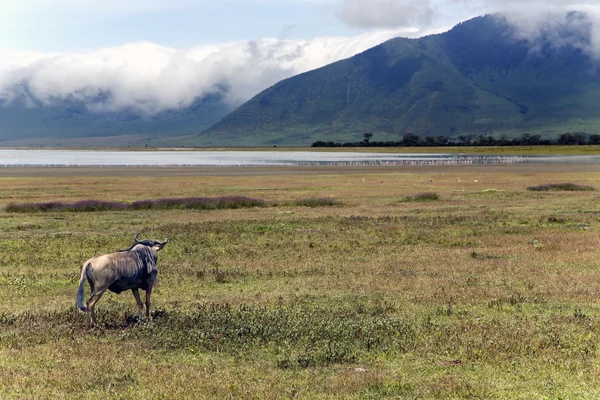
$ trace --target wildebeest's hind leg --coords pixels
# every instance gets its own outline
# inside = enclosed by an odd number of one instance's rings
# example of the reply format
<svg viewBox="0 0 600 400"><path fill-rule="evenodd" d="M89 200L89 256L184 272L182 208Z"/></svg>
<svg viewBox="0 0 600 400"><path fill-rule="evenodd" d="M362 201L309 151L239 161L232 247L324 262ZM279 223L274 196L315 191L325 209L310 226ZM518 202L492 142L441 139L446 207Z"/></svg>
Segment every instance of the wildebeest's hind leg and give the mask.
<svg viewBox="0 0 600 400"><path fill-rule="evenodd" d="M139 290L136 288L135 288L131 290L136 300L138 308L136 315L139 319L141 317L143 308L143 304L141 299L140 297Z"/></svg>
<svg viewBox="0 0 600 400"><path fill-rule="evenodd" d="M94 312L95 305L97 302L101 297L106 290L107 289L102 289L92 293L92 295L86 304L87 308L87 322L92 324L93 326L96 322L95 315L95 310Z"/></svg>

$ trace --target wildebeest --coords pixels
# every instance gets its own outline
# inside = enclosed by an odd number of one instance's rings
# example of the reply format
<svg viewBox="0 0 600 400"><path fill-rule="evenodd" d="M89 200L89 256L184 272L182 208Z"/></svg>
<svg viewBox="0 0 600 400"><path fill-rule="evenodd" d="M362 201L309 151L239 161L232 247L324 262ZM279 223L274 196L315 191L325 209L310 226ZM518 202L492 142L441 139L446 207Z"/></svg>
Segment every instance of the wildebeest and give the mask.
<svg viewBox="0 0 600 400"><path fill-rule="evenodd" d="M169 239L166 239L162 242L155 240L137 240L139 233L134 236L135 243L129 249L97 256L86 261L81 268L81 276L76 301L78 309L87 313L87 322L92 324L96 323L94 309L95 305L107 289L116 293L120 293L126 290L131 290L136 300L138 308L137 316L140 316L143 308L138 289L146 290L146 317L150 319L150 297L153 285L158 272L157 267L157 252L165 246ZM92 291L91 296L84 307L84 286L86 278Z"/></svg>

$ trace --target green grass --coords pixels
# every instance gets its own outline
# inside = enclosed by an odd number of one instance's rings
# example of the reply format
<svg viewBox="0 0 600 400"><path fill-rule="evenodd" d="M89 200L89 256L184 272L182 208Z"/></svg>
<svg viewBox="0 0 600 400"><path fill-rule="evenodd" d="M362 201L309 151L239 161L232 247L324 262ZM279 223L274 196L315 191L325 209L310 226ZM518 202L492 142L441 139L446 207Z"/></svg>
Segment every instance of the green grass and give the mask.
<svg viewBox="0 0 600 400"><path fill-rule="evenodd" d="M200 176L152 178L157 192L183 198L198 188L212 196L240 194L287 206L208 210L158 209L70 213L55 212L14 214L0 211L0 398L243 398L268 399L493 398L594 398L600 395L599 374L600 310L598 303L598 199L595 191L549 193L526 191L527 185L570 180L582 185L598 185L599 172L546 172L542 166L536 173L487 169L438 170L431 185L440 198L429 203L396 201L424 189L417 172L371 173L363 183L363 175L264 176L216 178ZM135 302L131 293L105 294L97 305L98 326L90 329L74 306L80 264L93 255L127 247L138 230L144 238L170 238L158 259L159 277L153 296L153 320L135 320ZM104 190L106 201L128 201L155 196L140 192L130 183L141 178L58 177L3 179L3 202L41 201L52 188L55 199L66 202L95 195L94 190ZM329 199L332 194L338 203L335 207L310 207L293 199ZM469 173L496 190L482 192L482 187L465 180Z"/></svg>

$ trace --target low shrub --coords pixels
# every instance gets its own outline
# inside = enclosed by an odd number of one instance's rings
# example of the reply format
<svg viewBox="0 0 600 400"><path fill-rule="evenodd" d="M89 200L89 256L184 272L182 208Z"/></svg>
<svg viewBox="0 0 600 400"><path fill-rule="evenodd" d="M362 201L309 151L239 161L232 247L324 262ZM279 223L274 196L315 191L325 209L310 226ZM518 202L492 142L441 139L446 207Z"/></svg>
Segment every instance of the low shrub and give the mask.
<svg viewBox="0 0 600 400"><path fill-rule="evenodd" d="M408 196L403 199L404 202L420 202L435 201L439 200L439 196L437 193L433 192L424 192L412 196Z"/></svg>
<svg viewBox="0 0 600 400"><path fill-rule="evenodd" d="M332 206L341 205L342 203L332 198L306 198L302 199L298 199L291 202L293 206L315 207L326 206Z"/></svg>
<svg viewBox="0 0 600 400"><path fill-rule="evenodd" d="M572 183L552 183L550 184L546 184L535 186L531 186L527 187L527 190L532 191L593 191L596 189L590 186L584 185L580 185Z"/></svg>
<svg viewBox="0 0 600 400"><path fill-rule="evenodd" d="M166 198L151 200L141 200L130 203L93 200L86 200L73 203L54 202L38 203L10 203L5 207L5 211L15 213L48 212L83 212L106 211L137 210L164 209L229 209L240 208L261 207L268 206L264 200L240 196L223 196L214 198L195 197L181 198Z"/></svg>
<svg viewBox="0 0 600 400"><path fill-rule="evenodd" d="M54 202L36 203L10 203L5 208L5 212L18 213L47 212L83 212L106 211L137 210L195 209L200 210L229 209L264 207L275 204L268 203L265 200L242 196L223 196L214 198L202 197L172 198L162 198L149 200L139 200L131 203L94 200L85 200L73 203ZM307 198L295 200L288 204L295 206L316 207L341 205L342 203L332 198Z"/></svg>
<svg viewBox="0 0 600 400"><path fill-rule="evenodd" d="M22 204L12 203L8 204L5 208L6 212L20 213L41 212L55 212L59 211L72 212L87 212L98 211L121 210L128 208L126 203L113 202L94 200L84 200L73 203L53 202L31 203L20 203Z"/></svg>

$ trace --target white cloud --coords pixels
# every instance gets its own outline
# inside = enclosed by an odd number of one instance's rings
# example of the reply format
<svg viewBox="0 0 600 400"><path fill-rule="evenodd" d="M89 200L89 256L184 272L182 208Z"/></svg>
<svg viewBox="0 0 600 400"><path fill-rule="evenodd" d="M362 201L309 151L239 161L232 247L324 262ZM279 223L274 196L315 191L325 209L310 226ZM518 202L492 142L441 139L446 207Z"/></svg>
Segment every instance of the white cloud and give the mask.
<svg viewBox="0 0 600 400"><path fill-rule="evenodd" d="M151 113L188 106L197 98L215 91L222 87L228 88L227 100L234 104L239 104L271 85L283 79L354 55L395 36L418 36L430 32L411 30L402 32L386 30L373 32L354 37L325 37L308 40L290 40L268 39L199 46L188 49L174 49L146 42L129 44L117 47L82 52L51 54L29 53L0 50L0 100L7 102L19 98L30 103L39 102L48 105L60 99L76 99L84 101L94 110L116 110L124 108L131 108L144 113Z"/></svg>
<svg viewBox="0 0 600 400"><path fill-rule="evenodd" d="M541 42L548 42L557 48L568 46L579 48L594 58L600 58L600 7L589 2L572 2L568 0L529 1L519 2L509 0L502 4L498 1L489 0L490 5L494 5L493 11L503 15L508 23L514 27L514 34L517 39L524 39L528 41L532 52L538 51ZM569 13L573 11L584 12L575 16Z"/></svg>

